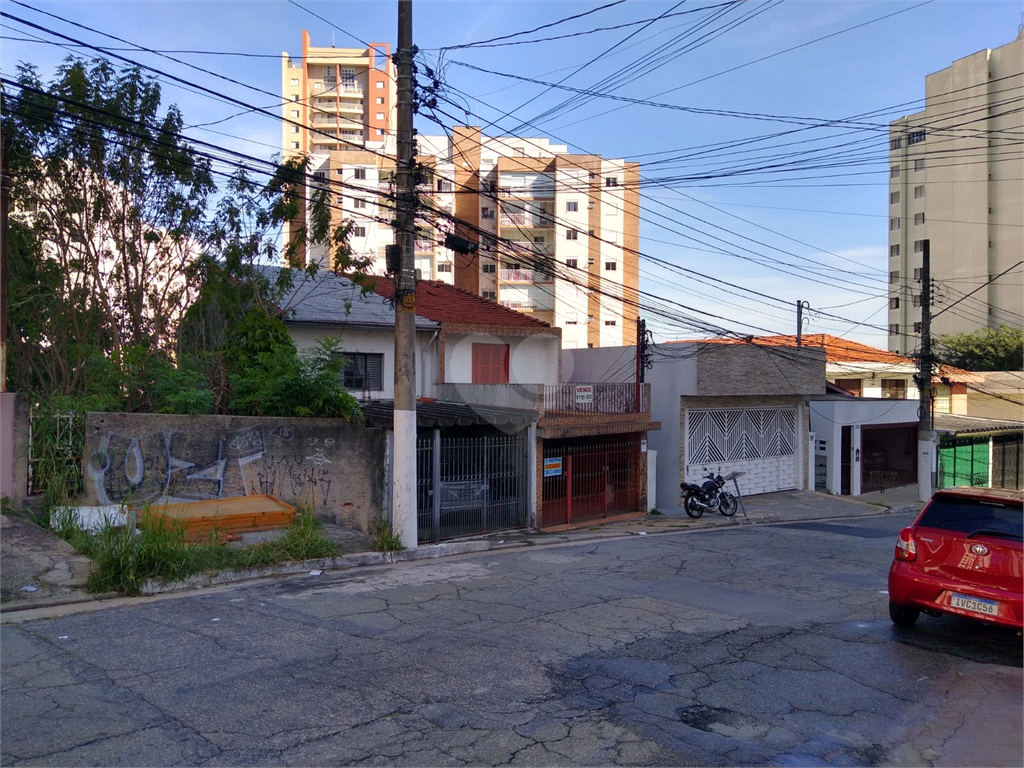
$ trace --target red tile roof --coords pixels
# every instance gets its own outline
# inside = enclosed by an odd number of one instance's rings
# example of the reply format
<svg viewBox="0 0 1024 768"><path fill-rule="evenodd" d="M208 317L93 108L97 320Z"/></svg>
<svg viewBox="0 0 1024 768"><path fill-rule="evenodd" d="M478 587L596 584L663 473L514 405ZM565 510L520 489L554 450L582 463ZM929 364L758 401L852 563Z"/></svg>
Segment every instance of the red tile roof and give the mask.
<svg viewBox="0 0 1024 768"><path fill-rule="evenodd" d="M805 334L801 336L803 346L809 347L824 348L827 363L878 363L892 365L907 365L916 368L918 364L916 359L828 334ZM726 344L751 343L763 346L781 346L796 347L796 335L754 336L746 339L733 339L727 338L699 340L695 343L721 343ZM935 371L935 378L944 377L954 380L974 380L978 375L951 366L939 365Z"/></svg>
<svg viewBox="0 0 1024 768"><path fill-rule="evenodd" d="M417 282L416 303L417 314L430 320L442 323L459 323L483 325L524 327L539 329L551 329L550 324L443 282L422 280ZM388 278L377 278L371 281L371 288L379 295L391 301L394 297L394 282Z"/></svg>

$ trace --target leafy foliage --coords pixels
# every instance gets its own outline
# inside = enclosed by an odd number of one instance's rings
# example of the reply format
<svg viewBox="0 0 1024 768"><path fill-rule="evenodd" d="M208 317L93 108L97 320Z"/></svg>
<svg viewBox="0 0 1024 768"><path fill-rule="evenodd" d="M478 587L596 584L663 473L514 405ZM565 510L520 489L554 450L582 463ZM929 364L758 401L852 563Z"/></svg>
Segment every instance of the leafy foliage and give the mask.
<svg viewBox="0 0 1024 768"><path fill-rule="evenodd" d="M973 333L963 333L939 337L936 349L936 353L941 362L971 371L1017 371L1024 370L1024 330L1003 325L996 329L986 328Z"/></svg>

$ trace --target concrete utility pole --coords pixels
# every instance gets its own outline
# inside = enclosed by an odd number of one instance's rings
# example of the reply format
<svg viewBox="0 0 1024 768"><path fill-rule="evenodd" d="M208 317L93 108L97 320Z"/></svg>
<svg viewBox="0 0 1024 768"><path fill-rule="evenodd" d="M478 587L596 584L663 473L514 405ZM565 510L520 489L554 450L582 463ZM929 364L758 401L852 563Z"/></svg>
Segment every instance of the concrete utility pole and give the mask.
<svg viewBox="0 0 1024 768"><path fill-rule="evenodd" d="M803 310L806 309L810 309L809 302L805 301L799 301L796 302L797 314L797 323L796 344L797 348L802 346Z"/></svg>
<svg viewBox="0 0 1024 768"><path fill-rule="evenodd" d="M6 392L6 373L8 350L8 315L9 311L8 296L9 242L9 198L10 176L7 133L0 136L0 242L0 302L0 393Z"/></svg>
<svg viewBox="0 0 1024 768"><path fill-rule="evenodd" d="M921 338L919 372L916 381L919 392L918 473L919 501L928 501L932 494L932 476L936 446L932 420L932 359L930 329L930 240L926 238L923 243L921 278Z"/></svg>
<svg viewBox="0 0 1024 768"><path fill-rule="evenodd" d="M395 348L393 416L394 460L392 499L392 527L406 548L415 548L418 542L416 492L416 453L415 330L416 288L414 250L416 196L414 175L413 82L412 0L398 0L398 46L395 56L397 72L397 104L396 213L395 238L400 250L399 268L395 272Z"/></svg>

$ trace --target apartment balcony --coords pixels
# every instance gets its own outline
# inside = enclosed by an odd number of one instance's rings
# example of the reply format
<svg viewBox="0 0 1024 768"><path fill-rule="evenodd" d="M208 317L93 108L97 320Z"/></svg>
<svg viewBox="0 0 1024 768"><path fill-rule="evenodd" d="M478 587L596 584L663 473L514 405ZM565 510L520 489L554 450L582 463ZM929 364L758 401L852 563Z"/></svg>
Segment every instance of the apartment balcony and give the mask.
<svg viewBox="0 0 1024 768"><path fill-rule="evenodd" d="M554 186L541 185L529 186L505 186L503 185L498 187L499 198L504 198L520 200L535 199L553 199L555 196Z"/></svg>
<svg viewBox="0 0 1024 768"><path fill-rule="evenodd" d="M433 253L436 246L435 241L427 239L415 239L415 253Z"/></svg>
<svg viewBox="0 0 1024 768"><path fill-rule="evenodd" d="M518 240L510 240L509 245L515 253L522 253L524 257L539 256L553 257L555 252L555 243L540 243Z"/></svg>
<svg viewBox="0 0 1024 768"><path fill-rule="evenodd" d="M553 275L549 272L541 270L525 269L500 269L498 275L500 280L504 282L521 282L528 283L553 282Z"/></svg>
<svg viewBox="0 0 1024 768"><path fill-rule="evenodd" d="M552 216L523 213L507 213L503 212L499 218L500 225L507 227L516 227L542 229L554 229L554 219Z"/></svg>
<svg viewBox="0 0 1024 768"><path fill-rule="evenodd" d="M362 98L364 91L360 85L339 85L335 82L329 81L311 81L310 86L311 90L316 96L333 95L348 98L358 97Z"/></svg>

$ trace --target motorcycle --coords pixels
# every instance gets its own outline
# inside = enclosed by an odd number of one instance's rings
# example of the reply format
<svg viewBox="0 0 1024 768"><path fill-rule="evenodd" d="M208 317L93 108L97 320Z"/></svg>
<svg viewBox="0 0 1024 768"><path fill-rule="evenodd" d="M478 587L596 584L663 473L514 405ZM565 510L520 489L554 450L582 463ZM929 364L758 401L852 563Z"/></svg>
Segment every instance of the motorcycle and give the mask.
<svg viewBox="0 0 1024 768"><path fill-rule="evenodd" d="M684 494L683 507L689 517L699 519L706 510L719 511L723 516L732 517L738 509L738 502L736 496L724 490L726 479L711 472L704 483L700 485L684 482L679 485Z"/></svg>

